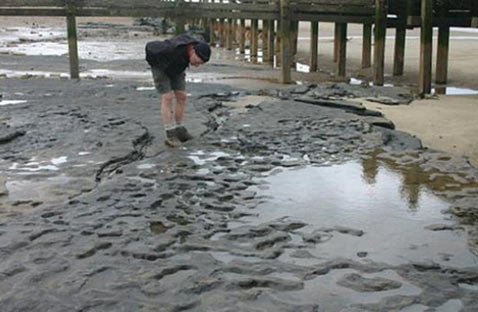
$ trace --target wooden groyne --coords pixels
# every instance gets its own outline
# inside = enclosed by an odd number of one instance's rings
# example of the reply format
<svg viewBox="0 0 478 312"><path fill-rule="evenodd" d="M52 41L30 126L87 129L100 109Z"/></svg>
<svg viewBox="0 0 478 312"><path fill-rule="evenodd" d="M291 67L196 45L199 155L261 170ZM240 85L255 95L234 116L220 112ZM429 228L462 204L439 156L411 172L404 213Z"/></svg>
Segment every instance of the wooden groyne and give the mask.
<svg viewBox="0 0 478 312"><path fill-rule="evenodd" d="M338 77L346 77L347 25L351 23L363 25L362 68L373 67L373 81L375 85L384 85L385 45L387 28L396 28L393 75L403 75L406 35L406 29L421 27L419 90L421 94L430 93L432 84L432 32L434 27L439 28L436 74L436 84L444 84L447 80L450 27L478 27L478 1L474 0L269 0L180 0L173 1L153 0L50 0L3 0L0 4L0 15L45 16L66 16L70 58L70 73L72 78L79 78L79 72L76 27L76 16L85 16L168 17L177 20L179 32L183 30L186 20L200 22L208 28L214 41L215 29L219 34L219 45L232 50L237 28L239 31L239 51L245 52L245 26L248 19L251 26L250 53L252 58L257 57L259 46L258 34L260 23L262 27L262 43L263 57L266 62L272 62L276 59L281 68L281 82L290 84L293 57L297 50L298 22L311 22L310 71L317 71L317 60L318 26L322 22L335 23L335 43L334 47L335 73Z"/></svg>

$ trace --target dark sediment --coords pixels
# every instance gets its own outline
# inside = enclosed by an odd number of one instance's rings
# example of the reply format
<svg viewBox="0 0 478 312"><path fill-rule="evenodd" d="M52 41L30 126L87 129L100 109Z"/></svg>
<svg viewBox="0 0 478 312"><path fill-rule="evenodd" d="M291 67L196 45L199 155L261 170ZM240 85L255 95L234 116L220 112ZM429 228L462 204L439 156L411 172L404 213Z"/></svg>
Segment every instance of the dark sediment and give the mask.
<svg viewBox="0 0 478 312"><path fill-rule="evenodd" d="M421 170L420 183L453 203L452 213L457 219L457 227L431 226L430 231L468 230L470 248L476 251L477 197L477 172L465 160L422 149L419 139L368 119L373 112L365 113L359 106L336 101L331 107L302 103L309 93L309 102L332 103L316 96L322 91L313 87L277 95L278 100L269 100L239 115L220 102L244 96L246 92L216 85L192 84L187 126L197 137L177 150L164 147L158 100L154 91L139 92L135 82L30 80L2 80L2 91L23 93L27 103L2 107L1 128L8 129L0 153L0 301L1 311L206 311L318 311L324 303L294 299L287 293L301 294L309 281L346 270L337 285L365 293L384 293L371 303L343 305L344 311L396 311L415 304L435 309L457 298L468 311L478 308L476 289L478 272L476 268L456 268L434 263L411 263L396 265L376 262L364 251L354 259L319 259L305 249L311 246L320 246L336 235L347 235L359 240L367 232L334 224L309 233L301 232L307 221L280 219L257 225L229 226L255 214L255 206L268 200L257 195L251 187L261 187L260 179L278 167L285 168L336 163L354 159L378 160L400 171L415 166ZM28 185L46 184L41 198L9 192L6 181L18 181ZM405 282L421 289L415 294L392 293ZM286 253L305 262L283 259ZM378 276L393 271L399 278ZM65 161L51 161L59 157L66 157ZM56 169L45 169L45 165L55 165Z"/></svg>

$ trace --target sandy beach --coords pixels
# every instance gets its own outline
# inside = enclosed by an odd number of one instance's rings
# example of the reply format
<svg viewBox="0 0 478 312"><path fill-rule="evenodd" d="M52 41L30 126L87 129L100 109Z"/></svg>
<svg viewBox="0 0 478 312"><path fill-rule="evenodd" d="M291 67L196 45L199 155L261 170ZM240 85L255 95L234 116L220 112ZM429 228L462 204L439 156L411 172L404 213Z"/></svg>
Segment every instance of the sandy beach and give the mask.
<svg viewBox="0 0 478 312"><path fill-rule="evenodd" d="M478 30L470 29L453 29L451 33L448 84L450 95L437 95L430 99L413 101L409 106L402 105L396 107L362 102L368 107L382 111L386 116L396 124L397 129L411 133L422 139L425 146L459 155L466 155L474 165L478 167L478 81L475 69L478 58ZM388 29L386 47L386 84L409 87L413 90L417 88L419 61L419 41L420 35L418 30L407 30L404 77L393 77L392 73L394 46L394 29ZM371 78L370 70L361 70L361 25L350 25L348 33L349 40L347 48L347 75L358 79ZM328 72L333 72L333 24L320 24L319 29L319 36L325 36L324 40L319 42L319 69ZM307 24L301 24L299 61L307 62L309 49L309 28ZM437 31L434 35L434 45L433 74L436 62L436 41Z"/></svg>

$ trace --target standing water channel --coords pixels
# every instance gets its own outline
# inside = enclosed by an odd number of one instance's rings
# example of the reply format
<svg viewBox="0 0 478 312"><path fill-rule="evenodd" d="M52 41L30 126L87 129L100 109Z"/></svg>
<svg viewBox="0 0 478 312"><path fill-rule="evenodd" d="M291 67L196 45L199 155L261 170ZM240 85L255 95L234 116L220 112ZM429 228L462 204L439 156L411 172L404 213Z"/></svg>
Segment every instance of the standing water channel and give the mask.
<svg viewBox="0 0 478 312"><path fill-rule="evenodd" d="M295 169L284 169L265 178L265 183L255 188L257 195L265 200L254 209L255 215L242 219L240 223L232 223L230 227L252 226L286 220L307 225L292 232L290 246L299 246L300 256L295 248L285 250L278 260L284 263L308 267L339 259L345 259L366 264L380 263L389 268L379 272L361 273L351 268L334 270L306 281L303 289L284 294L285 298L299 302L320 302L320 311L338 311L351 304L367 304L391 296L417 296L422 290L400 276L393 268L410 263L436 263L448 267L477 267L477 257L468 249L466 232L451 219L445 212L452 204L437 196L429 187L430 174L416 167L410 167L403 170L392 169L384 164L363 160L322 167L308 166ZM385 289L354 289L348 283L356 277L362 281L381 279L398 283ZM447 302L435 311L458 311L461 304L460 300ZM279 279L297 280L294 275L287 273L275 273ZM412 305L408 311L425 311L418 305ZM446 189L454 184L444 183L439 186ZM217 256L225 262L234 258Z"/></svg>
<svg viewBox="0 0 478 312"><path fill-rule="evenodd" d="M249 218L249 222L262 223L285 217L296 219L308 225L300 230L312 232L319 229L331 234L325 241L310 251L314 256L331 258L338 257L357 258L361 255L366 255L376 261L382 261L393 264L398 264L410 261L432 260L438 262L446 261L458 266L476 265L476 257L468 250L465 232L459 229L452 231L432 231L426 228L438 224L452 228L454 223L442 212L449 208L451 204L436 196L424 186L412 181L406 181L402 175L384 166L365 170L361 162L353 162L325 167L316 167L312 166L284 171L266 178L268 189L259 190L259 194L268 198L267 202L257 206L258 218Z"/></svg>

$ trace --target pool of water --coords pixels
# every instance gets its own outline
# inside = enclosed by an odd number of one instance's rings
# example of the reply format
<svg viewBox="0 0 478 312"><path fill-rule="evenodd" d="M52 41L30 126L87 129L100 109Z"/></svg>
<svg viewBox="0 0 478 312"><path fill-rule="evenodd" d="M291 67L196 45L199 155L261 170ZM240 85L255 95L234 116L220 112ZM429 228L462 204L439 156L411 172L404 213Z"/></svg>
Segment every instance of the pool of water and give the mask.
<svg viewBox="0 0 478 312"><path fill-rule="evenodd" d="M457 266L471 266L477 264L477 257L470 252L467 245L466 233L461 229L441 231L430 231L427 226L438 224L453 226L453 221L443 213L451 204L433 194L426 182L427 173L414 170L398 172L383 165L371 166L365 161L356 161L327 167L317 167L309 166L294 170L286 170L264 179L268 186L266 190L262 187L255 190L259 196L264 196L269 199L255 209L259 216L246 219L248 223L259 224L285 217L304 222L308 225L299 232L311 232L338 227L344 227L365 232L361 237L337 231L330 232L333 237L328 241L318 244L309 250L316 257L333 259L339 257L359 259L358 254L366 254L368 259L394 264L431 260ZM286 254L282 256L283 260L297 262Z"/></svg>

